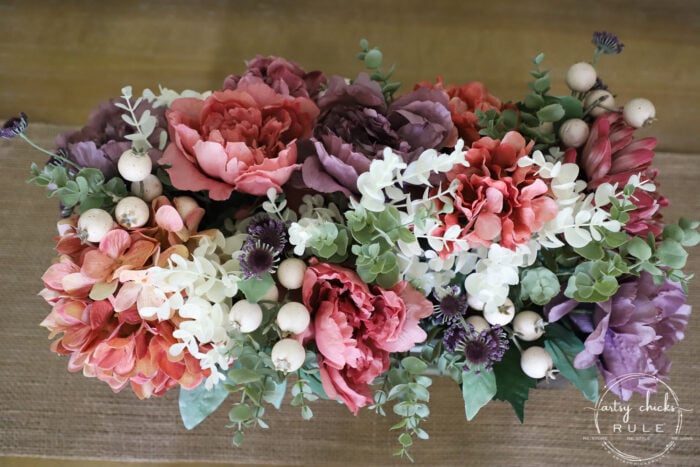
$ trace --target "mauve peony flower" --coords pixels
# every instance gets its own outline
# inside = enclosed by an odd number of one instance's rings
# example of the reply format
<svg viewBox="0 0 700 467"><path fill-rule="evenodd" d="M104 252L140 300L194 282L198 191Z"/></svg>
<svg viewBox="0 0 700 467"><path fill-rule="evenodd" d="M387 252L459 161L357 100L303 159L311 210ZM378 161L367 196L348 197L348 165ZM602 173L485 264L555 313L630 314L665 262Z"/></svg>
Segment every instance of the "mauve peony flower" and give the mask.
<svg viewBox="0 0 700 467"><path fill-rule="evenodd" d="M302 291L303 302L312 313L312 323L304 339L313 339L318 349L318 359L322 384L327 396L342 400L355 415L361 407L371 404L373 400L369 385L373 380L389 369L391 352L405 352L426 339L426 334L419 325L419 320L429 316L433 310L432 304L419 292L414 289L406 282L401 282L390 290L385 290L375 286L371 289L352 271L336 265L321 263L313 260L305 273Z"/></svg>
<svg viewBox="0 0 700 467"><path fill-rule="evenodd" d="M299 160L303 161L302 170L303 185L318 192L325 193L341 192L348 196L359 193L357 182L358 176L369 170L371 160L361 153L353 151L351 143L344 143L340 137L333 135L325 135L319 140L315 138L298 142L297 147Z"/></svg>
<svg viewBox="0 0 700 467"><path fill-rule="evenodd" d="M540 230L544 224L555 217L558 209L554 200L547 196L548 188L542 179L536 176L532 167L518 167L517 160L528 154L534 143L527 145L524 138L517 132L508 132L501 141L485 137L475 142L465 155L470 167L459 166L447 173L447 181L457 180L459 184L454 199L454 211L442 216L443 226L435 230L434 235L443 235L446 230L455 225L460 227L461 232L458 238L468 241L469 247L490 246L494 241L506 248L515 249L516 245L525 243L531 238L531 234ZM448 256L454 249L454 243L447 241L441 255Z"/></svg>
<svg viewBox="0 0 700 467"><path fill-rule="evenodd" d="M131 147L131 142L124 137L134 132L133 128L122 119L123 110L115 106L115 102L125 104L124 100L120 98L102 102L89 116L87 125L79 130L64 133L56 137L56 144L58 149L63 151L68 159L83 167L97 168L109 179L117 175L117 162L122 153ZM165 119L165 108L153 108L145 99L136 109L135 113L138 119L146 109L157 118L157 125L148 139L154 149L149 150L149 155L154 162L162 155L158 148L161 132L167 129L167 123Z"/></svg>
<svg viewBox="0 0 700 467"><path fill-rule="evenodd" d="M237 89L241 81L247 81L251 78L258 78L262 80L278 93L295 97L307 97L315 100L326 81L325 75L320 71L305 72L299 65L279 57L271 56L266 57L259 55L254 59L246 62L247 69L242 76L231 75L226 78L223 84L223 89Z"/></svg>
<svg viewBox="0 0 700 467"><path fill-rule="evenodd" d="M207 190L212 200L227 200L234 191L255 195L264 195L270 187L279 191L298 167L295 140L311 136L313 124L319 110L310 99L303 97L295 98L278 93L257 78L239 83L237 89L216 92L204 101L193 98L176 99L167 113L171 141L159 163L171 165L168 172L175 188L192 191Z"/></svg>
<svg viewBox="0 0 700 467"><path fill-rule="evenodd" d="M655 285L650 274L643 271L639 277L634 277L621 284L616 294L608 301L595 304L591 315L581 314L570 315L580 329L590 334L584 343L585 349L574 359L575 368L586 368L595 364L609 385L617 378L636 372L665 379L671 364L665 353L674 344L683 339L692 307L686 303L686 295L678 283L667 280L662 285ZM656 382L651 378L630 379L614 391L624 400L629 400L633 392L644 394L656 390ZM545 308L549 321L553 322L577 308L586 307L573 300L563 300L560 296Z"/></svg>
<svg viewBox="0 0 700 467"><path fill-rule="evenodd" d="M312 144L299 143L300 159L305 163L302 169L303 181L306 187L325 193L340 191L346 195L357 194L357 177L368 169L372 159L380 156L385 147L389 147L402 156L406 162L411 162L427 149L438 149L456 144L457 133L447 108L447 95L441 90L420 87L395 101L387 108L380 86L363 72L353 83L349 84L341 77L335 76L331 78L328 89L319 100L321 113Z"/></svg>

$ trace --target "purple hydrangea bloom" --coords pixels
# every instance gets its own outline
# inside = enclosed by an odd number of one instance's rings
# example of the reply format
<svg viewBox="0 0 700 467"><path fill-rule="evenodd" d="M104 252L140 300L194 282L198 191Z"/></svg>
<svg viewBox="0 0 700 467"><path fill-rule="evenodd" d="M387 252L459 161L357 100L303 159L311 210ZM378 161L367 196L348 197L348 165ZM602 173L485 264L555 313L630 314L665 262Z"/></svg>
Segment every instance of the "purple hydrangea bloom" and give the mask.
<svg viewBox="0 0 700 467"><path fill-rule="evenodd" d="M247 68L243 75L231 75L226 78L223 84L223 89L236 89L241 81L246 81L251 78L258 78L262 80L278 93L295 97L306 97L315 100L326 82L326 76L320 71L306 72L297 64L275 56L266 57L258 55L255 59L246 62Z"/></svg>
<svg viewBox="0 0 700 467"><path fill-rule="evenodd" d="M673 344L683 339L691 308L686 302L686 295L678 283L667 280L661 285L654 284L652 275L642 271L640 276L621 284L616 294L608 301L594 304L594 311L587 315L569 313L581 305L573 300L556 300L545 308L549 321L555 321L568 314L584 332L591 332L584 344L586 348L574 359L575 368L586 368L595 364L609 385L622 376L637 373L663 378L668 374L670 362L665 353ZM657 389L654 378L629 379L622 385L616 385L615 392L624 400L629 400L633 392L643 394Z"/></svg>
<svg viewBox="0 0 700 467"><path fill-rule="evenodd" d="M100 169L108 180L117 175L117 162L122 153L131 147L131 142L125 139L125 135L133 133L134 129L120 117L124 111L113 104L118 102L125 103L123 99L111 99L100 104L89 116L87 125L80 130L63 133L56 138L56 144L59 150L70 160L82 167L90 167ZM148 140L154 148L158 147L161 132L167 129L167 124L164 107L154 108L144 100L135 111L138 119L145 110L149 110L157 119L157 125ZM151 148L149 155L155 164L161 156L161 151Z"/></svg>

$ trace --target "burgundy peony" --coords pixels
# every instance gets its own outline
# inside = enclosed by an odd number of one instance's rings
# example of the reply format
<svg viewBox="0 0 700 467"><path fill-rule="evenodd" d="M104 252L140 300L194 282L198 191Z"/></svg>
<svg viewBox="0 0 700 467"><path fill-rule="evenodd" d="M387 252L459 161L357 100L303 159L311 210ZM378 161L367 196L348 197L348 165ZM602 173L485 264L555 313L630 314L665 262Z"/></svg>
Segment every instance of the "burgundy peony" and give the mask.
<svg viewBox="0 0 700 467"><path fill-rule="evenodd" d="M316 99L326 81L325 75L320 71L306 72L297 64L275 56L266 57L259 55L254 59L246 62L247 69L242 76L231 75L226 78L222 88L234 90L238 88L239 83L248 81L252 78L262 80L278 93L289 96Z"/></svg>
<svg viewBox="0 0 700 467"><path fill-rule="evenodd" d="M308 138L319 110L310 99L303 97L291 97L279 93L257 78L238 83L237 89L215 92L204 101L193 98L183 98L175 100L167 114L171 141L159 163L171 165L168 170L173 186L179 189L192 191L207 190L212 200L227 200L233 191L262 196L271 187L281 192L281 187L298 167L295 142L296 138Z"/></svg>
<svg viewBox="0 0 700 467"><path fill-rule="evenodd" d="M420 293L406 282L399 283L390 290L385 290L375 286L371 288L359 278L355 272L336 265L312 261L305 274L302 291L303 301L312 314L312 325L307 339L313 339L318 349L318 359L323 387L328 397L341 399L354 414L373 401L368 384L390 368L390 352L405 352L426 339L426 333L419 325L419 320L429 316L433 310L432 304Z"/></svg>

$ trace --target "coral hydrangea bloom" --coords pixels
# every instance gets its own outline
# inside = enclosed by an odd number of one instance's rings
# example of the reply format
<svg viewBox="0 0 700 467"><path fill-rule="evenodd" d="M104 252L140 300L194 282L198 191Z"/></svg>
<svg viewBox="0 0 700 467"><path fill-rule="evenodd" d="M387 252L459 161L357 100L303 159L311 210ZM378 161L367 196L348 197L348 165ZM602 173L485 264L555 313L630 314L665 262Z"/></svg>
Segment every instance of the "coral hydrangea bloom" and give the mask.
<svg viewBox="0 0 700 467"><path fill-rule="evenodd" d="M75 220L64 221L57 248L62 254L43 276L45 287L41 294L53 307L51 312L41 324L50 331L50 338L59 337L53 341L51 349L56 353L70 356L68 367L70 371L82 371L87 376L97 378L107 383L116 392L130 385L139 398L159 395L177 385L192 389L209 375L209 370L202 370L198 360L185 350L177 356L169 355L168 350L177 340L172 336L178 325L171 320L145 319L137 312L137 304L153 305L154 299L137 279L144 270L163 261L173 252L187 255L187 248L181 244L181 230L196 229L200 217L195 209L182 219L174 208L163 200L154 201L155 212L150 225L130 233L119 228L110 231L97 246L76 241ZM110 287L94 288L109 283Z"/></svg>
<svg viewBox="0 0 700 467"><path fill-rule="evenodd" d="M457 226L460 232L457 238L466 241L470 247L488 246L495 242L510 249L527 242L533 233L539 231L544 224L556 216L557 208L555 201L548 196L548 188L544 181L536 176L532 167L519 167L517 161L531 150L533 143L527 145L523 137L515 132L508 132L502 141L484 137L475 142L465 155L470 167L459 166L447 173L448 181L457 183L458 188L454 196L454 211L441 217L443 225L433 233L442 236L449 229ZM447 242L440 255L447 256L455 249L455 242Z"/></svg>

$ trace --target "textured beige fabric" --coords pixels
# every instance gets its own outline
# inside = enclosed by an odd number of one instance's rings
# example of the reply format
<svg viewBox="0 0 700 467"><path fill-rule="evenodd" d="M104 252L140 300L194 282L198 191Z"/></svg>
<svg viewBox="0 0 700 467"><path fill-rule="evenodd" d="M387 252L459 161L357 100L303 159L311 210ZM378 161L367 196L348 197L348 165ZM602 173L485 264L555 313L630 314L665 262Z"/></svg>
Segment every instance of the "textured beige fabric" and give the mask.
<svg viewBox="0 0 700 467"><path fill-rule="evenodd" d="M66 372L67 359L50 354L46 331L38 326L49 309L36 294L41 288L40 277L51 261L57 211L55 201L44 199L41 190L24 183L30 162L42 157L19 140L0 140L0 337L0 455L74 458L212 461L251 464L387 465L401 462L390 455L395 448L395 435L387 430L396 419L379 417L364 411L355 419L345 408L333 402L315 403L313 421L303 422L296 408L285 406L282 413L269 412L270 430L248 429L243 449L232 448L225 407L190 433L182 427L178 415L176 390L161 398L140 401L128 390L114 395L105 383ZM494 401L470 423L465 422L460 392L450 380L436 380L432 393L431 416L425 427L432 438L415 446L413 452L418 465L619 465L602 447L582 438L594 433L591 405L573 388L535 390L527 404L525 425L520 425L508 404ZM684 407L695 410L684 417L683 434L696 439L682 441L662 460L661 465L698 465L700 449L700 365L696 357L700 349L700 319L692 318L688 338L674 348L670 383ZM700 218L700 197L697 189L700 172L696 156L659 154L657 158L662 174L662 190L673 200L667 216L674 220L682 213ZM29 133L48 146L61 126L31 125ZM700 279L692 283L690 303L700 306ZM696 248L688 270L700 273L700 252ZM650 453L659 446L649 446Z"/></svg>

